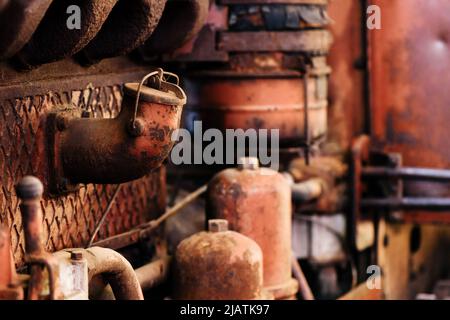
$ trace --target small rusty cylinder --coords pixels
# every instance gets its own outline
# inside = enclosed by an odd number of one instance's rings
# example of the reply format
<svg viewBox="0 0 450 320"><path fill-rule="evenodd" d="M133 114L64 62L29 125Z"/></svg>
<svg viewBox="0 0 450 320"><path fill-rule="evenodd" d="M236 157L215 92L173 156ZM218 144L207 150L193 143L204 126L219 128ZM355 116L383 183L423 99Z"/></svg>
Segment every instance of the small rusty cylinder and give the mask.
<svg viewBox="0 0 450 320"><path fill-rule="evenodd" d="M241 164L238 169L227 169L214 176L208 186L207 214L209 218L220 219L226 219L229 223L230 229L240 233L256 241L263 251L264 261L264 286L274 292L276 299L286 298L285 294L289 296L295 295L297 288L295 282L291 280L291 190L289 182L282 174L267 168L259 168L257 158L240 160ZM283 296L277 296L278 292Z"/></svg>
<svg viewBox="0 0 450 320"><path fill-rule="evenodd" d="M16 187L17 196L21 199L20 207L21 211L25 237L25 245L26 253L30 255L40 254L44 251L42 239L42 225L43 219L40 202L43 192L43 185L39 179L33 176L24 176Z"/></svg>
<svg viewBox="0 0 450 320"><path fill-rule="evenodd" d="M63 176L73 183L120 183L130 181L141 177L160 166L168 155L174 143L172 133L179 128L182 110L187 98L182 89L176 84L160 81L158 90L146 85L142 86L137 107L136 102L139 87L139 83L127 83L124 87L124 97L120 114L115 119L71 118L66 128L56 136L56 164L62 166Z"/></svg>
<svg viewBox="0 0 450 320"><path fill-rule="evenodd" d="M263 288L262 252L258 245L248 237L233 231L228 231L226 221L220 220L214 220L209 223L210 232L200 232L182 241L177 248L175 259L175 282L174 298L185 300L239 300L262 299L268 298Z"/></svg>

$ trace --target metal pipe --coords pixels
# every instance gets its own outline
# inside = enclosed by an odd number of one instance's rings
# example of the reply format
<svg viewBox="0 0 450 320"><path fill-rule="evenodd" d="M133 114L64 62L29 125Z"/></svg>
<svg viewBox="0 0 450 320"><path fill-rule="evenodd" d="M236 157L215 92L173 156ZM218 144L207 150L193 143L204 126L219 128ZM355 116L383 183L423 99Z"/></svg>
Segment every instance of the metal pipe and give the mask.
<svg viewBox="0 0 450 320"><path fill-rule="evenodd" d="M169 273L171 258L170 256L165 256L136 269L135 272L138 280L143 291L145 291L153 288L164 282L167 278ZM96 292L102 292L98 295L98 299L103 300L114 300L115 296L112 289L109 284L104 287L103 291L100 290L100 288L92 289Z"/></svg>
<svg viewBox="0 0 450 320"><path fill-rule="evenodd" d="M138 278L131 265L122 255L112 249L97 247L93 247L85 250L86 254L83 256L88 260L89 280L90 282L94 276L102 275L111 286L114 296L119 300L143 300L143 293Z"/></svg>
<svg viewBox="0 0 450 320"><path fill-rule="evenodd" d="M302 202L302 203L310 201L319 198L323 194L324 190L324 181L319 178L314 178L302 182L291 184L292 195L292 199L297 202Z"/></svg>
<svg viewBox="0 0 450 320"><path fill-rule="evenodd" d="M152 233L157 227L167 219L177 213L183 208L204 193L207 189L207 184L202 186L189 194L174 206L166 210L166 212L158 218L154 220L149 221L138 226L130 230L125 232L94 243L94 245L99 246L103 246L118 249L137 242L141 239Z"/></svg>
<svg viewBox="0 0 450 320"><path fill-rule="evenodd" d="M299 284L299 292L304 300L315 300L315 298L309 285L303 272L299 263L296 258L294 252L292 255L292 269L294 277L296 278Z"/></svg>
<svg viewBox="0 0 450 320"><path fill-rule="evenodd" d="M125 94L120 114L115 119L95 119L74 117L63 112L56 115L52 126L56 126L54 140L54 165L56 170L71 183L91 183L110 184L126 182L139 178L161 165L168 155L174 143L172 133L179 128L181 118L182 108L186 101L186 97L182 89L176 84L163 81L166 74L160 69L144 77L141 84L136 83L125 84L124 89ZM153 84L146 86L142 84L149 77Z"/></svg>
<svg viewBox="0 0 450 320"><path fill-rule="evenodd" d="M40 204L40 200L43 193L43 185L38 178L31 176L25 176L16 187L16 192L21 201L20 208L22 216L22 221L25 239L25 250L27 256L40 256L45 253L42 243L42 223L43 219ZM33 265L30 269L30 284L28 288L27 297L28 300L38 300L43 288L43 270L41 266L37 265Z"/></svg>
<svg viewBox="0 0 450 320"><path fill-rule="evenodd" d="M361 200L361 206L367 208L380 208L394 210L404 209L411 210L422 209L426 210L439 211L446 211L450 210L450 198L366 198Z"/></svg>
<svg viewBox="0 0 450 320"><path fill-rule="evenodd" d="M394 168L378 167L364 167L362 170L363 177L376 177L395 178L414 179L427 180L446 181L450 181L450 170L438 169L421 168L407 167Z"/></svg>

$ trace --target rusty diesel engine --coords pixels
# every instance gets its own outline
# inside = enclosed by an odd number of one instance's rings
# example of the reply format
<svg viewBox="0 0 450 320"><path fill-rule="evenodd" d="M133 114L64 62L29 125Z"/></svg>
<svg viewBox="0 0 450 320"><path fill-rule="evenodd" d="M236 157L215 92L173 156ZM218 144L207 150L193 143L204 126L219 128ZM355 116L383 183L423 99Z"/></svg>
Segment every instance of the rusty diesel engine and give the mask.
<svg viewBox="0 0 450 320"><path fill-rule="evenodd" d="M410 7L401 5L405 0L127 0L0 0L0 300L252 300L346 300L449 299L450 197L450 155L446 146L450 77L448 0L408 0Z"/></svg>

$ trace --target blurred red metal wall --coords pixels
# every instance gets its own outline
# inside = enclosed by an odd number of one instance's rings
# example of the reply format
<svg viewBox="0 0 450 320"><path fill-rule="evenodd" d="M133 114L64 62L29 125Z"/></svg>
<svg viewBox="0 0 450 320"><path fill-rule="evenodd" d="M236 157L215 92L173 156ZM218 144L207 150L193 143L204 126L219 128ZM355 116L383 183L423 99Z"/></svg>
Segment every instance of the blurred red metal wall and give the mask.
<svg viewBox="0 0 450 320"><path fill-rule="evenodd" d="M450 33L450 0L374 0L370 2L381 7L382 23L381 30L373 30L368 33L369 49L371 127L373 139L387 151L401 152L404 164L410 166L442 168L450 168L450 138L448 140L450 115L450 53L449 49ZM449 187L422 183L405 186L405 193L412 195L450 196ZM418 218L421 222L434 220L437 216L429 213L428 215L410 215L413 219Z"/></svg>

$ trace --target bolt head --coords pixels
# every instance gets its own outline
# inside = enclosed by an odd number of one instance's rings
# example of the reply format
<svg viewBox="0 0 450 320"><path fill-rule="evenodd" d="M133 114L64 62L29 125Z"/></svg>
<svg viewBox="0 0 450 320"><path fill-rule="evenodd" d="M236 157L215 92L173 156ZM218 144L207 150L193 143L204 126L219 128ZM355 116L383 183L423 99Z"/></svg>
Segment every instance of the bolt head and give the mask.
<svg viewBox="0 0 450 320"><path fill-rule="evenodd" d="M135 137L142 136L145 130L145 124L143 120L138 118L134 121L132 120L129 125L128 130L130 134L131 135Z"/></svg>
<svg viewBox="0 0 450 320"><path fill-rule="evenodd" d="M23 200L33 199L35 198L39 198L42 196L43 192L43 185L41 181L37 178L33 176L26 176L20 180L16 187L16 192L19 198Z"/></svg>
<svg viewBox="0 0 450 320"><path fill-rule="evenodd" d="M208 221L208 231L211 232L223 232L228 231L228 221L224 219L212 219Z"/></svg>

